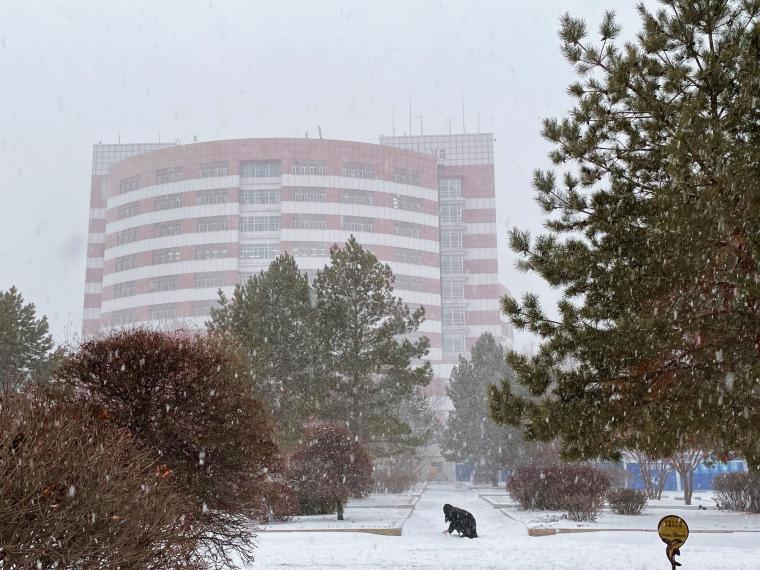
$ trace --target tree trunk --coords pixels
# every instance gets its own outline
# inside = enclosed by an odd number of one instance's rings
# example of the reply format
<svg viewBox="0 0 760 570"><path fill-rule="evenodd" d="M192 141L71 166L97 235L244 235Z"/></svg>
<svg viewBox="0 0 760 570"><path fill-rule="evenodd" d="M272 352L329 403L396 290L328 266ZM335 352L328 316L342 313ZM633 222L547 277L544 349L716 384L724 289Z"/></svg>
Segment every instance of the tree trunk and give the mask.
<svg viewBox="0 0 760 570"><path fill-rule="evenodd" d="M693 470L689 468L685 472L681 473L683 482L684 502L685 505L691 505L692 500L693 486Z"/></svg>
<svg viewBox="0 0 760 570"><path fill-rule="evenodd" d="M341 501L337 501L337 520L344 520L344 512L343 505Z"/></svg>

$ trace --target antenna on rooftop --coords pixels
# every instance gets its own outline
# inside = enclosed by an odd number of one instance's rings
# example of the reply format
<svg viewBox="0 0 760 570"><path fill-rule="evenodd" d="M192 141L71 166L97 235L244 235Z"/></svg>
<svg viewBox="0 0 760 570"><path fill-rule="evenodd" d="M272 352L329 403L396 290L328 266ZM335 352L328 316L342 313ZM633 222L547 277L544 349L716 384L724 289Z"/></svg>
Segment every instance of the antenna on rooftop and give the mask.
<svg viewBox="0 0 760 570"><path fill-rule="evenodd" d="M318 135L320 140L322 140L322 133L321 126L318 126Z"/></svg>
<svg viewBox="0 0 760 570"><path fill-rule="evenodd" d="M466 132L465 117L465 113L464 94L463 87L462 85L461 94L462 118L463 130L463 134L467 133Z"/></svg>

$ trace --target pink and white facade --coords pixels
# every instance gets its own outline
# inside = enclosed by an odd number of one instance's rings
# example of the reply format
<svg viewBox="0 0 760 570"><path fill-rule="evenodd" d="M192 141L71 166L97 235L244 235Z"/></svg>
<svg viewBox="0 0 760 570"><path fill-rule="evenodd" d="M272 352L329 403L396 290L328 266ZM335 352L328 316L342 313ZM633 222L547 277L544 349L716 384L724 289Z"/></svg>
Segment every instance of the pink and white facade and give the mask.
<svg viewBox="0 0 760 570"><path fill-rule="evenodd" d="M235 284L266 268L274 257L287 250L302 268L311 274L325 265L331 244L345 242L351 234L394 270L397 292L409 305L424 305L427 317L420 332L431 340L430 357L437 380L428 390L436 408L446 410L445 383L458 356L466 351L482 332L491 331L501 342L511 342L511 334L501 321L498 300L504 289L499 285L496 246L492 136L488 135L455 135L444 137L395 137L381 139L381 145L312 139L250 139L163 145L95 145L94 150L83 330L85 335L134 324L167 327L202 327L220 288L229 296ZM460 136L476 137L476 147L461 146Z"/></svg>

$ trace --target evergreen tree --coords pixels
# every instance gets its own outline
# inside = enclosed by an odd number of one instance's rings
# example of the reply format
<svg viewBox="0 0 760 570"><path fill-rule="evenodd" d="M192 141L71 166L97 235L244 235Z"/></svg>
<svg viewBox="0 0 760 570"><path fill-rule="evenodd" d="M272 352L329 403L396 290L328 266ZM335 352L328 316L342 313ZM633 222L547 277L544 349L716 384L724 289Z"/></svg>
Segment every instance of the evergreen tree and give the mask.
<svg viewBox="0 0 760 570"><path fill-rule="evenodd" d="M445 458L450 461L467 462L475 467L474 479L479 482L498 483L498 473L500 469L520 464L532 456L518 428L499 426L489 417L487 390L489 386L504 381L512 385L515 377L507 365L503 348L498 344L490 333L483 333L473 347L470 360L460 357L459 363L453 370L447 392L454 407L448 418L447 425L443 433L442 446Z"/></svg>
<svg viewBox="0 0 760 570"><path fill-rule="evenodd" d="M321 415L326 419L342 422L378 455L398 446L413 447L423 443L404 417L404 408L415 403L415 391L429 383L432 373L430 364L419 360L428 353L429 341L425 336L414 337L425 315L422 306L412 312L393 292L393 275L389 266L379 262L374 254L365 250L352 235L343 248L334 245L330 251L330 265L318 272L314 282L316 300L317 330L331 391Z"/></svg>
<svg viewBox="0 0 760 570"><path fill-rule="evenodd" d="M536 296L528 293L521 302L505 297L503 305L515 326L543 337L538 355L529 358L512 353L508 359L532 397L518 397L507 383L490 391L492 416L499 422L522 425L529 436L543 440L559 437L567 458L616 457L621 449L639 449L656 458L686 451L695 441L713 450L740 451L755 469L760 463L760 251L758 183L760 176L760 1L667 0L655 14L639 8L644 27L634 42L619 46L616 40L620 30L610 12L600 26L601 44L588 42L585 22L564 15L560 33L563 53L582 79L568 88L577 103L566 119L544 121L543 134L555 147L549 157L566 172L538 171L533 175L538 201L546 213L548 233L535 239L518 229L511 233L511 247L523 257L521 268L536 272L564 294L555 320L545 314Z"/></svg>
<svg viewBox="0 0 760 570"><path fill-rule="evenodd" d="M272 410L283 442L291 445L299 439L304 420L317 413L324 398L320 376L316 372L317 358L313 334L314 316L308 277L300 271L293 257L286 254L276 258L267 270L252 277L245 283L237 286L230 301L220 292L219 307L212 308L209 331L227 332L235 336L247 352L252 364L251 375L260 397Z"/></svg>
<svg viewBox="0 0 760 570"><path fill-rule="evenodd" d="M35 305L31 303L25 304L22 296L14 286L7 291L0 291L0 379L21 376L39 377L48 374L53 361L53 343L48 327L47 317L37 318Z"/></svg>

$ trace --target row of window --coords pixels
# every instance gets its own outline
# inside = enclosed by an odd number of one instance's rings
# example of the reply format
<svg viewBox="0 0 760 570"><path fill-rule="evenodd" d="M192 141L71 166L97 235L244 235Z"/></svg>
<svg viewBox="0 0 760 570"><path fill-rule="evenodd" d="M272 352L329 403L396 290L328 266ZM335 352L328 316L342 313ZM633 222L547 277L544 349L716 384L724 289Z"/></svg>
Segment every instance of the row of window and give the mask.
<svg viewBox="0 0 760 570"><path fill-rule="evenodd" d="M240 177L245 178L279 177L282 173L281 160L257 160L255 161L241 161L240 166ZM296 175L327 175L327 168L325 162L318 160L295 160L292 166L292 173ZM344 162L341 171L342 176L355 178L372 179L376 177L374 165L364 163ZM201 178L228 176L231 171L228 162L215 162L202 165L198 168L197 175ZM181 167L174 167L155 170L155 184L164 184L183 180L183 171ZM402 169L395 169L393 173L393 180L399 183L415 185L419 185L419 172ZM139 175L121 179L120 184L120 193L136 190L141 187L141 180Z"/></svg>
<svg viewBox="0 0 760 570"><path fill-rule="evenodd" d="M254 232L277 231L280 229L280 216L251 216L249 217L241 217L240 219L239 232Z"/></svg>
<svg viewBox="0 0 760 570"><path fill-rule="evenodd" d="M440 178L438 183L439 191L439 199L451 199L460 198L462 195L462 184L460 178L448 177L446 178Z"/></svg>
<svg viewBox="0 0 760 570"><path fill-rule="evenodd" d="M457 223L462 221L462 208L461 204L452 204L442 203L440 206L440 223Z"/></svg>
<svg viewBox="0 0 760 570"><path fill-rule="evenodd" d="M277 243L266 243L262 244L245 244L240 246L239 257L242 259L272 259L276 257L280 254L280 245Z"/></svg>
<svg viewBox="0 0 760 570"><path fill-rule="evenodd" d="M443 352L457 354L462 353L466 351L466 340L464 335L456 334L443 334Z"/></svg>
<svg viewBox="0 0 760 570"><path fill-rule="evenodd" d="M205 244L196 246L194 255L196 260L202 260L215 259L227 257L228 253L228 247L224 244ZM171 248L169 249L157 250L152 253L152 264L162 264L178 262L182 260L182 253L181 249ZM138 256L134 254L120 257L116 259L115 268L116 272L124 271L138 267Z"/></svg>
<svg viewBox="0 0 760 570"><path fill-rule="evenodd" d="M164 304L162 305L154 305L149 308L148 318L151 320L171 320L177 318L177 306L174 304ZM135 310L123 310L112 313L110 317L110 322L111 326L124 326L137 322L137 316ZM203 317L209 315L212 304L205 304L201 305L196 305L191 308L191 316L196 317Z"/></svg>
<svg viewBox="0 0 760 570"><path fill-rule="evenodd" d="M462 255L457 255L441 254L441 273L445 273L449 274L454 273L463 273L464 271L463 263L464 259Z"/></svg>

